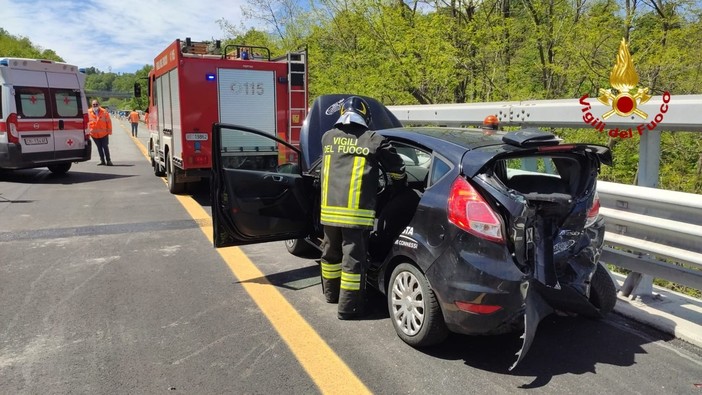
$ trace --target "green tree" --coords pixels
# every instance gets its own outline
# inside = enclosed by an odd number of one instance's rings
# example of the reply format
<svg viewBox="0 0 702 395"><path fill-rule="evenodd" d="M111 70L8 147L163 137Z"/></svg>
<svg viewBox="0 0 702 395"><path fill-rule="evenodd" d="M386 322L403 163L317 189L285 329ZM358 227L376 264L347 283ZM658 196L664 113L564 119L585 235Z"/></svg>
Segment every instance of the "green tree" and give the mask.
<svg viewBox="0 0 702 395"><path fill-rule="evenodd" d="M4 29L0 28L0 56L36 59L44 59L62 62L65 61L52 50L44 50L34 45L28 38L24 37L13 36Z"/></svg>

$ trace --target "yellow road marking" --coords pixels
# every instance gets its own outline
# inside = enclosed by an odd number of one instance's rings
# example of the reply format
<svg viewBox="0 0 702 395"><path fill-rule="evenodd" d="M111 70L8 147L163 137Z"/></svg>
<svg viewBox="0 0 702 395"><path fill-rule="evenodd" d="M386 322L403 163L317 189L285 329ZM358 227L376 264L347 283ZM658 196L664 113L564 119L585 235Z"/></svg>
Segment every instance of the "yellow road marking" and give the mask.
<svg viewBox="0 0 702 395"><path fill-rule="evenodd" d="M286 343L295 357L322 393L337 394L370 394L370 391L344 362L306 321L275 287L266 280L264 275L237 246L216 249L231 271L271 323L280 336ZM191 217L197 222L208 240L213 244L213 231L211 217L192 197L184 195L174 195ZM137 146L147 159L150 159L147 150L137 138L133 138Z"/></svg>

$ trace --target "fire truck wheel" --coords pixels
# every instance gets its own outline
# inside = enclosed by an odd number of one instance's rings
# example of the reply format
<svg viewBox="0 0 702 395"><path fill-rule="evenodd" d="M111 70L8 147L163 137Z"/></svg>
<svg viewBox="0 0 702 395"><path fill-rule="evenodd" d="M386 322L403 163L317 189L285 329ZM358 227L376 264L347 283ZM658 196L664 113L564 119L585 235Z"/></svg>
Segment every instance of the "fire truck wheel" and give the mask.
<svg viewBox="0 0 702 395"><path fill-rule="evenodd" d="M179 194L183 192L185 188L185 184L181 183L176 183L176 173L177 169L174 168L171 161L168 161L166 165L168 166L166 171L169 190L172 194Z"/></svg>
<svg viewBox="0 0 702 395"><path fill-rule="evenodd" d="M164 169L158 162L154 161L153 166L155 176L162 177L165 175L165 171Z"/></svg>

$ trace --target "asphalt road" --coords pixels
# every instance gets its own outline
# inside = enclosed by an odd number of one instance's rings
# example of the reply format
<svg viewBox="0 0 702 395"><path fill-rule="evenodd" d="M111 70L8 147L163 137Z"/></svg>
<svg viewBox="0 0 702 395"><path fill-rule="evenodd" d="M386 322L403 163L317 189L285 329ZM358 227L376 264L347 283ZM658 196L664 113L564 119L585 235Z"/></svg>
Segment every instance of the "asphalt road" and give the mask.
<svg viewBox="0 0 702 395"><path fill-rule="evenodd" d="M0 173L0 394L107 393L279 393L294 394L327 392L358 393L360 388L376 393L489 394L513 393L522 389L557 394L647 393L702 394L702 351L615 314L603 321L551 316L541 322L528 357L512 372L507 371L520 344L516 335L487 337L451 336L443 345L420 351L407 346L395 335L382 297L374 297L374 313L364 321L344 322L336 320L335 306L323 302L316 260L289 256L281 242L240 248L248 258L228 258L214 249L205 232L209 223L207 216L193 217L182 202L192 198L171 196L161 178L156 177L138 146L147 142L143 124L138 141L130 138L127 123L115 120L115 131L110 142L114 167L97 167L97 151L90 162L75 164L66 176L55 177L44 168ZM209 213L207 188L190 191L205 213ZM243 277L239 270L251 265L263 275ZM348 373L335 370L347 366Z"/></svg>

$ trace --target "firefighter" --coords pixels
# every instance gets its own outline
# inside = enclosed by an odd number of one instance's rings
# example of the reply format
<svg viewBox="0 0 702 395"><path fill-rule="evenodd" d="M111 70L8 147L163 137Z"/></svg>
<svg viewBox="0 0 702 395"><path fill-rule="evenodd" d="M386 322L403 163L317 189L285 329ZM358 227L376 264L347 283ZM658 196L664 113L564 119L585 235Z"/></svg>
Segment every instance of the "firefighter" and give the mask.
<svg viewBox="0 0 702 395"><path fill-rule="evenodd" d="M492 135L497 131L499 127L499 123L498 118L494 115L489 115L484 119L482 127L483 133L485 135Z"/></svg>
<svg viewBox="0 0 702 395"><path fill-rule="evenodd" d="M367 250L369 234L374 224L380 165L384 168L391 182L397 185L407 185L404 164L400 156L385 138L369 129L371 115L368 103L360 97L351 96L345 100L341 108L341 114L334 127L322 136L323 158L321 176L321 222L324 226L324 239L322 245L321 269L323 292L328 303L338 303L338 318L342 320L357 319L364 315L365 293L365 278L367 266Z"/></svg>

